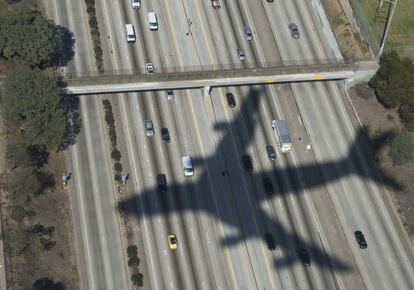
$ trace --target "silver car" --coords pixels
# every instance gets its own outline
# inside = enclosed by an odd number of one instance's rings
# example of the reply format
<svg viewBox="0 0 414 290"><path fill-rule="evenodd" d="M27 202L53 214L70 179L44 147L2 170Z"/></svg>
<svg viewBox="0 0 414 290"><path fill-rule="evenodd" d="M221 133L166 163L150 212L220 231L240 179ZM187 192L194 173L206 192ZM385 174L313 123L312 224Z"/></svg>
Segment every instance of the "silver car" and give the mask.
<svg viewBox="0 0 414 290"><path fill-rule="evenodd" d="M251 28L249 26L245 26L244 29L244 33L246 40L251 41L253 38L253 36Z"/></svg>
<svg viewBox="0 0 414 290"><path fill-rule="evenodd" d="M145 120L145 132L146 136L150 137L154 136L154 128L152 120Z"/></svg>
<svg viewBox="0 0 414 290"><path fill-rule="evenodd" d="M245 60L245 53L243 49L241 48L237 48L237 53L239 60Z"/></svg>
<svg viewBox="0 0 414 290"><path fill-rule="evenodd" d="M295 23L290 23L288 27L291 33L291 37L296 39L300 37L300 35L298 27Z"/></svg>
<svg viewBox="0 0 414 290"><path fill-rule="evenodd" d="M154 73L154 65L151 63L146 63L145 68L147 73Z"/></svg>

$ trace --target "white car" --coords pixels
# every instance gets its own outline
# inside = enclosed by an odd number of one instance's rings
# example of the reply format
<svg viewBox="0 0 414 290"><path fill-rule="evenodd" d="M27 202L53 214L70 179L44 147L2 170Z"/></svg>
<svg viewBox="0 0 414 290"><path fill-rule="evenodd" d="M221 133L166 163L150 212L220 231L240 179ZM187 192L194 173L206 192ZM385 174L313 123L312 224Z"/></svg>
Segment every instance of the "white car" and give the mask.
<svg viewBox="0 0 414 290"><path fill-rule="evenodd" d="M132 4L132 7L135 9L139 9L141 6L141 0L131 0Z"/></svg>
<svg viewBox="0 0 414 290"><path fill-rule="evenodd" d="M146 63L145 68L147 73L154 73L154 65L151 63Z"/></svg>

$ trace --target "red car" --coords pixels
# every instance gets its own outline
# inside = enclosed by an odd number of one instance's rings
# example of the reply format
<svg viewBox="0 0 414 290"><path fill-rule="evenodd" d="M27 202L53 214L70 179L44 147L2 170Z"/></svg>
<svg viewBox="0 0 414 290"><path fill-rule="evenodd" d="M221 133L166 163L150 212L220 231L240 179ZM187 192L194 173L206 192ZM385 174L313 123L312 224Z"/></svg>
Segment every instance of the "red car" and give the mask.
<svg viewBox="0 0 414 290"><path fill-rule="evenodd" d="M214 9L219 9L220 8L220 4L219 0L212 0L212 5Z"/></svg>

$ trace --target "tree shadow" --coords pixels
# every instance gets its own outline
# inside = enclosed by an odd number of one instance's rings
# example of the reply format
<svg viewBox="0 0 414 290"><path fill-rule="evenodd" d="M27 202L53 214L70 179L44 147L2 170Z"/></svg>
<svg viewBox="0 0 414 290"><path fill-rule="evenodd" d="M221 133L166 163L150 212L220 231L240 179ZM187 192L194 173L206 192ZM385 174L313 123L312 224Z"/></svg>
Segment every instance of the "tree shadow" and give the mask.
<svg viewBox="0 0 414 290"><path fill-rule="evenodd" d="M67 65L69 61L73 59L74 55L74 47L75 41L74 34L66 27L57 24L56 32L56 36L57 48L56 52L51 61L51 65L55 67L62 67Z"/></svg>
<svg viewBox="0 0 414 290"><path fill-rule="evenodd" d="M289 230L285 226L262 209L262 203L270 198L263 192L252 192L247 189L247 195L242 191L233 190L242 182L242 178L252 183L253 178L271 177L275 186L274 194L282 198L286 206L288 194L302 194L306 190L322 186L326 184L351 175L358 175L361 179L368 180L397 189L402 188L399 184L381 172L372 176L359 166L351 166L350 162L361 159L361 151L360 146L368 138L362 130L358 131L354 141L345 157L321 163L287 167L246 173L239 170L230 170L236 161L242 168L241 155L247 152L248 145L252 142L257 125L262 117L257 113L263 91L250 88L247 98L240 106L240 113L230 122L216 122L212 129L220 133L220 138L214 153L209 156L192 156L193 163L195 168L195 174L190 181L182 183L171 183L172 177L166 177L170 182L167 193L159 193L156 187L139 192L121 202L117 209L122 215L131 216L140 219L145 216L150 218L162 215L167 217L175 212L203 212L228 225L237 230L237 232L223 238L220 242L222 246L231 247L248 239L263 239L266 232L274 233L276 245L282 250L283 259L274 259L273 263L276 268L288 267L298 262L297 250L305 248L309 251L313 263L331 270L340 272L349 271L351 266L318 246L300 237L295 227L294 214L290 212L289 205L285 209L290 220L289 224L293 230ZM378 151L389 139L391 133L387 133L369 141ZM263 231L259 233L253 222L246 222L248 216L252 216L262 225ZM213 189L213 182L221 185ZM243 213L244 223L238 217ZM270 127L272 120L266 120ZM320 172L330 172L323 176ZM303 175L304 183L299 177ZM239 144L236 149L234 143ZM196 189L203 189L203 193ZM231 211L237 213L232 216ZM153 142L151 139L144 142ZM290 180L289 184L286 177Z"/></svg>
<svg viewBox="0 0 414 290"><path fill-rule="evenodd" d="M34 196L38 196L44 194L45 192L45 190L53 188L56 184L56 183L54 179L54 174L52 174L40 171L36 171L38 172L34 172L39 183L39 188L35 191L33 192Z"/></svg>
<svg viewBox="0 0 414 290"><path fill-rule="evenodd" d="M61 100L61 107L65 110L65 114L67 118L62 142L59 150L65 150L69 146L75 144L77 137L81 131L81 119L79 109L79 96L64 94Z"/></svg>
<svg viewBox="0 0 414 290"><path fill-rule="evenodd" d="M33 144L27 146L27 151L31 161L33 165L34 166L39 169L40 168L45 164L48 162L49 153L47 150L45 145Z"/></svg>

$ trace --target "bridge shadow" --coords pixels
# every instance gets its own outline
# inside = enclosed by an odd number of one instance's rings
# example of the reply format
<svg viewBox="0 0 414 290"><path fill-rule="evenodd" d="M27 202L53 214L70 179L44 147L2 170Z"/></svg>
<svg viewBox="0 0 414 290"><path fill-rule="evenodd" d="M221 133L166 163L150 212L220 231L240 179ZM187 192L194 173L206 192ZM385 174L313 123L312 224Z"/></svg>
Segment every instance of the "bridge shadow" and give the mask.
<svg viewBox="0 0 414 290"><path fill-rule="evenodd" d="M264 91L251 88L246 99L240 106L240 112L230 123L216 123L212 129L214 131L222 131L221 137L213 154L204 157L192 156L196 174L181 184L173 181L175 176L182 175L182 171L167 173L168 187L167 193L159 193L156 187L144 190L122 201L118 209L121 214L137 218L162 216L167 219L171 214L189 212L196 213L203 212L236 230L235 234L225 237L220 241L222 246L231 247L248 239L263 239L264 233L271 232L275 238L276 246L282 251L283 259L274 259L273 263L276 268L288 267L299 262L297 253L300 248L308 249L313 263L331 270L340 272L349 271L351 266L318 246L301 237L295 227L294 216L290 211L288 194L299 195L308 190L352 175L400 190L400 185L384 174L370 176L363 169L349 164L361 158L357 148L368 137L361 131L357 132L356 138L345 157L323 163L298 166L291 165L286 168L277 168L279 160L276 160L272 169L247 173L242 170L241 155L245 153L255 134L260 116L257 112ZM292 230L288 229L278 220L263 210L263 203L273 200L276 196L281 198ZM274 189L274 196L266 196L263 188L254 187L254 180L261 180L265 176L271 178ZM391 134L387 133L370 142L379 150L386 143ZM148 139L142 142L153 143L154 139ZM248 184L247 191L243 185L244 180ZM321 172L330 172L322 178ZM254 219L261 225L256 227ZM276 211L272 202L272 212ZM253 167L257 161L253 159ZM173 167L180 168L181 164ZM301 175L304 180L299 180ZM236 141L238 146L233 145Z"/></svg>

